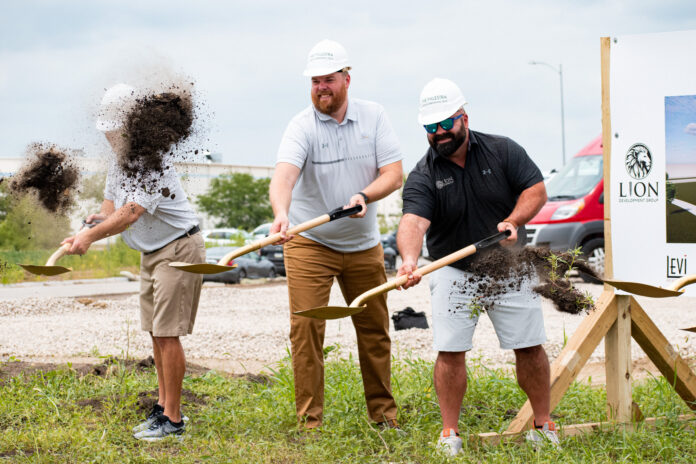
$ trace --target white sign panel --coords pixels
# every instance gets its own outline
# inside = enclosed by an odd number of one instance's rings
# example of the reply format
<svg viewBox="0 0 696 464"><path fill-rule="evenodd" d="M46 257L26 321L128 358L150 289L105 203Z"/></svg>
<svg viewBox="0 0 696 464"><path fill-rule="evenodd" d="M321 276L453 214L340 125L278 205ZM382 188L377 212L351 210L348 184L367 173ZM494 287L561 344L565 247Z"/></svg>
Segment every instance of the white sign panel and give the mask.
<svg viewBox="0 0 696 464"><path fill-rule="evenodd" d="M696 49L696 31L622 36L611 39L610 88L610 103L612 136L611 157L611 227L614 279L665 286L685 275L696 274L696 61L693 57ZM696 285L684 288L691 295L696 295Z"/></svg>

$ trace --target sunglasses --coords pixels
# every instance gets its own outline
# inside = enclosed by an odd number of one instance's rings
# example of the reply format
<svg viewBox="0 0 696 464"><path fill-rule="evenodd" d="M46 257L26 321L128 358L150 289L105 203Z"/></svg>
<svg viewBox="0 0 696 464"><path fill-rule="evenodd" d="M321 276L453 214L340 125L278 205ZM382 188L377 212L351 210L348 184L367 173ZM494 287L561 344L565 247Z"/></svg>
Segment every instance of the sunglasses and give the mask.
<svg viewBox="0 0 696 464"><path fill-rule="evenodd" d="M437 123L423 125L427 133L432 134L436 133L439 125L443 130L448 131L452 129L454 124L454 121L464 116L464 114L460 114L459 116L449 118Z"/></svg>

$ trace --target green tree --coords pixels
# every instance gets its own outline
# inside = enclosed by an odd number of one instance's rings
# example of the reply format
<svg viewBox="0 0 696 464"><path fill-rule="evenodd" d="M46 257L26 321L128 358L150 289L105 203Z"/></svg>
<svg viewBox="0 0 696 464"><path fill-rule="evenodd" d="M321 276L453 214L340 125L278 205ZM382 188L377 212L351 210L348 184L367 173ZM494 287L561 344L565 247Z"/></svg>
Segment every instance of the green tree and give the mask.
<svg viewBox="0 0 696 464"><path fill-rule="evenodd" d="M268 197L268 191L270 182L269 178L254 179L252 175L245 173L233 173L223 175L212 180L208 191L204 194L198 196L196 202L200 209L210 216L217 219L216 227L234 227L250 231L261 223L268 222L274 218Z"/></svg>
<svg viewBox="0 0 696 464"><path fill-rule="evenodd" d="M677 189L676 185L669 180L669 176L670 175L666 174L666 191L667 201L668 203L675 199Z"/></svg>

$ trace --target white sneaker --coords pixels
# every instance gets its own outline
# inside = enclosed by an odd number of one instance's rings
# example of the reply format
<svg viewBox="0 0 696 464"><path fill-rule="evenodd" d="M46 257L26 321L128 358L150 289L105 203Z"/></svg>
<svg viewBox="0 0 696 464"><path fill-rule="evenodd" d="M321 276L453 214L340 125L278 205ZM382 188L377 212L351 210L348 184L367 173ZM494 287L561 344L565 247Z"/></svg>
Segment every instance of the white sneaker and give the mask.
<svg viewBox="0 0 696 464"><path fill-rule="evenodd" d="M556 430L555 423L550 421L543 424L542 428L536 428L527 432L526 436L526 440L532 442L535 446L548 445L552 446L556 448L560 448L560 442Z"/></svg>
<svg viewBox="0 0 696 464"><path fill-rule="evenodd" d="M462 440L454 430L455 429L450 429L442 431L438 441L438 448L450 456L455 456L461 452L462 448Z"/></svg>

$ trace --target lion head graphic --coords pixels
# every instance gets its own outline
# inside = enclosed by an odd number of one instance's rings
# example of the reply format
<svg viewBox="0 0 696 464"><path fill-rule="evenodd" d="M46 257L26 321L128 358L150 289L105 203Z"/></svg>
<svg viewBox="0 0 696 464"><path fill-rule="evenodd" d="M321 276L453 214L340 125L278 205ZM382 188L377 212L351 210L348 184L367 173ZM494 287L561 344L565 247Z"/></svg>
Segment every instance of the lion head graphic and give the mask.
<svg viewBox="0 0 696 464"><path fill-rule="evenodd" d="M641 143L636 143L629 148L625 158L625 164L628 174L635 179L643 179L650 173L652 166L652 156L647 146Z"/></svg>

